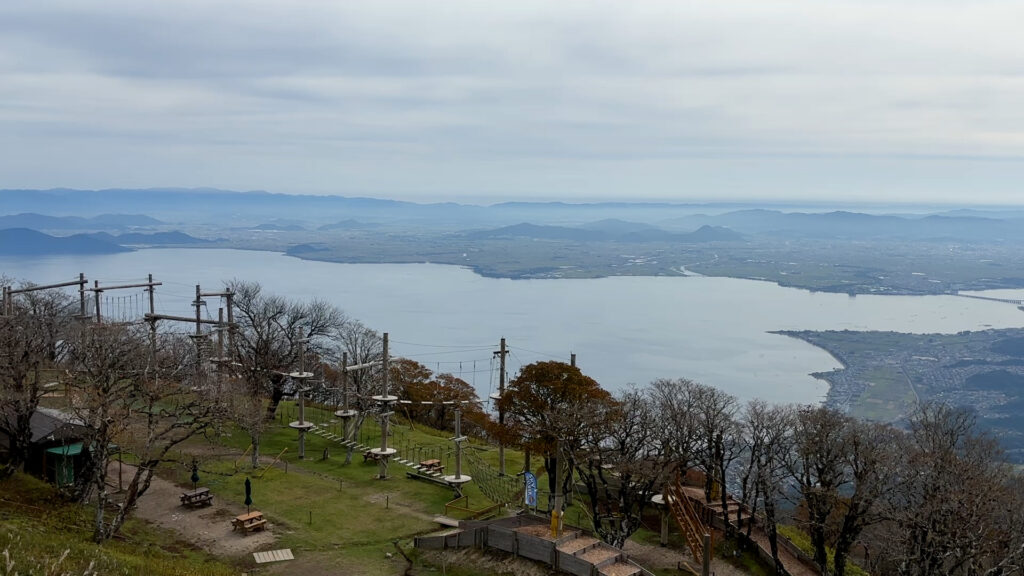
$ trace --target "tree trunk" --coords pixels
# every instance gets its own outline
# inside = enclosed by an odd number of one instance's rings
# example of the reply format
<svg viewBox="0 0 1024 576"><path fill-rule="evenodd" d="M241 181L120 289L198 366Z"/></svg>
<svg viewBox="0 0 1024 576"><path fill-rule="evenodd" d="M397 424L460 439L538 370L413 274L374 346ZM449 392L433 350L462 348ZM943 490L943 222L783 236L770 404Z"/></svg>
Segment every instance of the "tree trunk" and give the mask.
<svg viewBox="0 0 1024 576"><path fill-rule="evenodd" d="M284 393L283 387L279 383L274 383L266 410L265 419L267 421L273 421L276 416L276 412L281 401L283 399Z"/></svg>
<svg viewBox="0 0 1024 576"><path fill-rule="evenodd" d="M762 479L759 483L763 498L763 504L765 515L765 530L767 534L774 567L776 574L784 574L784 568L779 557L778 536L776 518L775 501L772 497L766 482Z"/></svg>
<svg viewBox="0 0 1024 576"><path fill-rule="evenodd" d="M259 467L260 451L260 436L257 434L250 434L252 448L251 457L251 465L254 470Z"/></svg>

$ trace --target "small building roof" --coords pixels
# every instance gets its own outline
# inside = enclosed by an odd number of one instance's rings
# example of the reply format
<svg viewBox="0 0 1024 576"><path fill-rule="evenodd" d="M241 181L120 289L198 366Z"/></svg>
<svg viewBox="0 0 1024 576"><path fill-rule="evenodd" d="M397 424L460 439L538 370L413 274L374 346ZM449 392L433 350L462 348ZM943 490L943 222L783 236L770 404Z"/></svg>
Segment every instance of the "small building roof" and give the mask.
<svg viewBox="0 0 1024 576"><path fill-rule="evenodd" d="M39 443L67 439L80 439L88 430L80 419L63 411L51 408L39 407L32 416L30 422L32 433L31 443Z"/></svg>

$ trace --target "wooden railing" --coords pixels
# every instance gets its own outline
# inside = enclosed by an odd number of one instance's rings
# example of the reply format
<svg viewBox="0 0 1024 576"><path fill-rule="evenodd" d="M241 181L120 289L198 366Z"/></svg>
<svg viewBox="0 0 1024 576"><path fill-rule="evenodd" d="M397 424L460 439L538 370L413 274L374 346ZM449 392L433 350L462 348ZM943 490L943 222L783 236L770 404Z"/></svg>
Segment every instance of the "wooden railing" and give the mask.
<svg viewBox="0 0 1024 576"><path fill-rule="evenodd" d="M666 504L674 517L695 560L698 565L704 565L704 534L710 534L710 530L702 521L682 488L682 476L677 474L675 480L667 486L665 496Z"/></svg>
<svg viewBox="0 0 1024 576"><path fill-rule="evenodd" d="M475 510L470 507L469 495L464 495L445 504L445 516L450 516L449 511L454 510L468 514L462 519L479 519L497 511L502 506L499 504L493 504L483 508ZM464 506L459 504L462 501L466 502Z"/></svg>

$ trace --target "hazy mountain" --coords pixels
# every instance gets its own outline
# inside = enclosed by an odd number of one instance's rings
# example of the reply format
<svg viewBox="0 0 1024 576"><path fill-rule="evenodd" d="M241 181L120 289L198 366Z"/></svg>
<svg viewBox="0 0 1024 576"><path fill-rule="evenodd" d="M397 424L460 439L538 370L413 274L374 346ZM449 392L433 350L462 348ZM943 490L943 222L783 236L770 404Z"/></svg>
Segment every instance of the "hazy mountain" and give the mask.
<svg viewBox="0 0 1024 576"><path fill-rule="evenodd" d="M795 238L862 239L948 240L992 242L1024 239L1024 229L1017 220L987 218L974 215L946 216L937 215L915 216L876 215L844 211L817 213L787 213L774 210L755 209L730 212L718 215L697 215L665 220L662 225L676 228L683 227L691 228L696 225L724 226L745 234L759 234Z"/></svg>
<svg viewBox="0 0 1024 576"><path fill-rule="evenodd" d="M580 228L591 230L597 230L614 234L625 234L637 232L646 232L660 229L650 224L627 221L615 218L611 218L593 222L587 223L580 226Z"/></svg>
<svg viewBox="0 0 1024 576"><path fill-rule="evenodd" d="M109 242L122 245L146 245L150 246L159 245L179 245L211 243L212 241L194 237L179 231L171 231L171 232L145 233L124 233L117 235L113 235L102 232L88 235Z"/></svg>
<svg viewBox="0 0 1024 576"><path fill-rule="evenodd" d="M0 255L28 256L66 254L78 255L95 254L107 254L130 251L131 249L92 235L80 234L64 237L51 236L37 231L24 228L11 228L0 230Z"/></svg>
<svg viewBox="0 0 1024 576"><path fill-rule="evenodd" d="M555 240L590 241L602 241L610 239L611 235L605 232L558 226L551 226L521 223L492 230L476 231L465 234L470 239L523 238Z"/></svg>
<svg viewBox="0 0 1024 576"><path fill-rule="evenodd" d="M307 230L302 225L296 224L267 223L263 223L247 229L263 230L266 231L300 231Z"/></svg>
<svg viewBox="0 0 1024 576"><path fill-rule="evenodd" d="M319 227L316 229L321 231L340 230L362 230L380 228L379 224L359 222L359 221L352 219L348 219L331 224L326 224Z"/></svg>
<svg viewBox="0 0 1024 576"><path fill-rule="evenodd" d="M608 241L634 243L657 242L699 243L718 241L735 241L743 239L742 235L723 227L703 226L692 233L673 233L650 226L613 220L591 223L588 228L580 228L540 225L523 223L491 230L470 232L465 235L471 239L524 238L550 240L566 240L583 242L592 241Z"/></svg>
<svg viewBox="0 0 1024 576"><path fill-rule="evenodd" d="M285 252L286 254L295 256L317 252L321 252L329 249L325 247L317 245L307 244L300 244L288 248Z"/></svg>
<svg viewBox="0 0 1024 576"><path fill-rule="evenodd" d="M164 224L161 221L141 214L105 214L90 218L85 218L74 216L57 217L34 213L22 213L13 215L0 216L0 228L28 228L37 230L123 229L123 228L152 226Z"/></svg>

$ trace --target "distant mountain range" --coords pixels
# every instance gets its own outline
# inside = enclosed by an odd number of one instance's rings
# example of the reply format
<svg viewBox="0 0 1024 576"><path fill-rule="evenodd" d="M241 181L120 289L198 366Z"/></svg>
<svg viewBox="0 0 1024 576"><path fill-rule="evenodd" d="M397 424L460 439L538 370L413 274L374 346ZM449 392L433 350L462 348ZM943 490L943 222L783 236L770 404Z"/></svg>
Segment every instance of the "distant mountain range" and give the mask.
<svg viewBox="0 0 1024 576"><path fill-rule="evenodd" d="M687 233L672 233L650 225L633 223L617 220L605 220L576 228L523 223L491 230L476 231L465 234L468 239L481 240L507 238L521 238L551 240L565 240L583 242L601 241L608 242L663 242L696 243L743 240L743 236L727 228L706 225L693 232Z"/></svg>
<svg viewBox="0 0 1024 576"><path fill-rule="evenodd" d="M168 232L146 233L125 233L114 235L103 232L94 233L89 235L96 238L116 244L132 246L137 245L153 246L160 245L188 245L212 243L214 241L197 238L179 231L172 231Z"/></svg>
<svg viewBox="0 0 1024 576"><path fill-rule="evenodd" d="M807 239L992 242L1024 242L1024 209L963 209L901 214L881 214L839 210L817 211L804 207L780 205L655 203L607 202L585 203L547 202L509 202L486 206L452 203L419 203L360 197L293 195L204 189L156 189L76 190L0 190L0 208L14 215L0 216L0 228L28 228L38 230L114 230L159 226L171 221L228 229L294 232L387 230L393 232L432 230L467 234L470 239L514 237L577 241L652 241L689 242L749 239L759 236L781 239ZM40 212L64 213L45 217ZM81 217L99 212L100 216Z"/></svg>
<svg viewBox="0 0 1024 576"><path fill-rule="evenodd" d="M662 223L667 227L692 227L700 225L724 226L748 234L761 234L780 237L851 239L895 239L929 241L970 241L1003 242L1024 239L1024 219L1017 218L1015 212L1004 218L984 217L973 215L923 215L915 217L888 215L877 215L843 211L819 213L787 213L774 210L755 209L730 212L718 215L694 215L671 219Z"/></svg>
<svg viewBox="0 0 1024 576"><path fill-rule="evenodd" d="M51 216L35 213L21 213L12 215L0 216L0 229L11 228L27 228L37 230L77 230L120 229L156 226L165 224L159 220L142 214L103 214L89 218L73 216Z"/></svg>
<svg viewBox="0 0 1024 576"><path fill-rule="evenodd" d="M132 233L113 235L103 232L65 236L52 236L38 231L25 228L0 229L0 255L19 256L108 254L131 251L133 246L192 245L208 243L212 241L197 238L177 231L148 234Z"/></svg>

